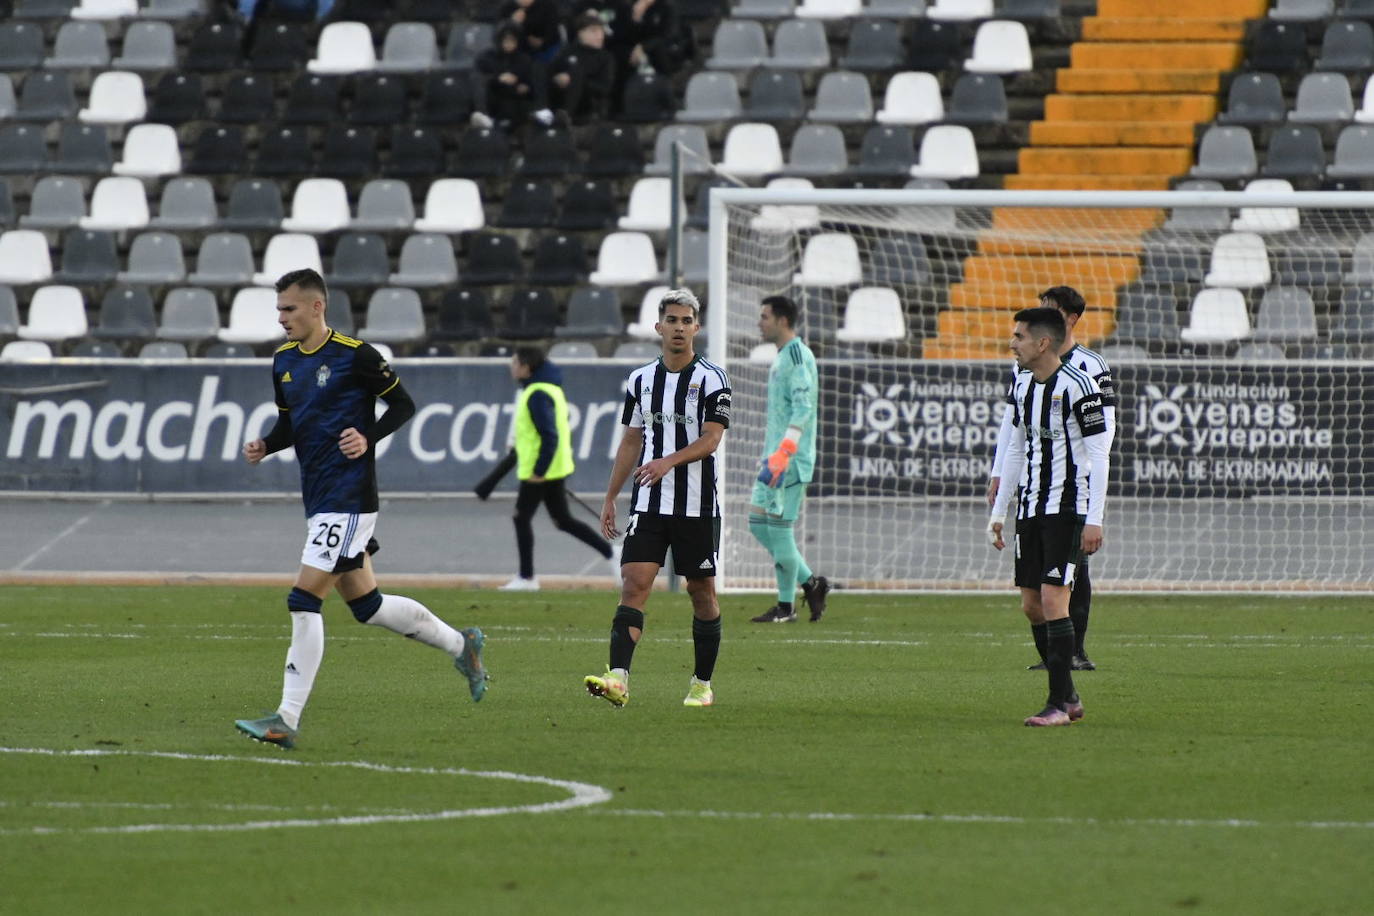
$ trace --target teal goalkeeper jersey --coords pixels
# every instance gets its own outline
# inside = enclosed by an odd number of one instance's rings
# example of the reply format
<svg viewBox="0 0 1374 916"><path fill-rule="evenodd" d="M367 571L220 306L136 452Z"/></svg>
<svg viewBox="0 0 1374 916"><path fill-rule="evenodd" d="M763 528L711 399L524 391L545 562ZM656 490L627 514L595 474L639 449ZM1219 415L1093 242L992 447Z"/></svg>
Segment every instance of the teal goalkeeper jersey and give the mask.
<svg viewBox="0 0 1374 916"><path fill-rule="evenodd" d="M797 452L791 463L801 482L811 482L814 470L817 416L817 371L814 355L800 337L793 337L779 352L772 365L769 377L765 447L765 458L777 449L790 425L802 430Z"/></svg>

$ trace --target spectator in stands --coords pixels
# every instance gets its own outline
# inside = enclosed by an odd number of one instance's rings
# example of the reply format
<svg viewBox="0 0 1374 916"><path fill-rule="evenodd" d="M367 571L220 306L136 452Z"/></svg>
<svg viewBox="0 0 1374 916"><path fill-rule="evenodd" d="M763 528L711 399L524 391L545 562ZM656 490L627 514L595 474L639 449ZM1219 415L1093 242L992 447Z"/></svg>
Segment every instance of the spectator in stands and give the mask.
<svg viewBox="0 0 1374 916"><path fill-rule="evenodd" d="M502 20L508 19L515 23L521 30L525 48L535 61L548 62L558 53L562 40L561 19L559 7L556 0L508 0L500 6L499 15Z"/></svg>
<svg viewBox="0 0 1374 916"><path fill-rule="evenodd" d="M307 21L313 19L322 19L328 15L335 4L335 0L237 0L238 12L246 22L251 22L258 18L275 18L294 21Z"/></svg>
<svg viewBox="0 0 1374 916"><path fill-rule="evenodd" d="M594 14L585 14L576 21L576 37L563 48L550 66L549 93L552 107L562 111L575 123L586 123L605 119L608 115L615 84L615 61L605 47L606 31L602 20Z"/></svg>
<svg viewBox="0 0 1374 916"><path fill-rule="evenodd" d="M608 32L606 46L616 61L618 82L621 86L634 71L649 70L669 77L680 70L690 54L690 33L685 31L672 0L581 0L574 8L578 18L588 13L596 14L604 23Z"/></svg>
<svg viewBox="0 0 1374 916"><path fill-rule="evenodd" d="M508 20L497 28L493 47L482 54L477 60L478 80L478 109L473 116L473 123L487 128L494 122L507 130L522 123L534 110L545 116L540 118L541 123L552 123L552 118L546 107L544 82L541 65L536 64L522 45L520 27Z"/></svg>

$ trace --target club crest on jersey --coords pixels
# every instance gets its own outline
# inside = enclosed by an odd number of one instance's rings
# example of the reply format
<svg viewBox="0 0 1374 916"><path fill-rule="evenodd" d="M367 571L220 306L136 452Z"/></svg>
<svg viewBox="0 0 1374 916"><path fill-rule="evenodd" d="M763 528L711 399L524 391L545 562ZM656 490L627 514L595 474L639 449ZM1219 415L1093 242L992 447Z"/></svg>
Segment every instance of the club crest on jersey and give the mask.
<svg viewBox="0 0 1374 916"><path fill-rule="evenodd" d="M326 364L319 367L316 373L316 382L318 387L325 387L331 375L331 368Z"/></svg>
<svg viewBox="0 0 1374 916"><path fill-rule="evenodd" d="M693 383L689 385L686 394L686 401L690 403L694 401L699 397L701 384Z"/></svg>

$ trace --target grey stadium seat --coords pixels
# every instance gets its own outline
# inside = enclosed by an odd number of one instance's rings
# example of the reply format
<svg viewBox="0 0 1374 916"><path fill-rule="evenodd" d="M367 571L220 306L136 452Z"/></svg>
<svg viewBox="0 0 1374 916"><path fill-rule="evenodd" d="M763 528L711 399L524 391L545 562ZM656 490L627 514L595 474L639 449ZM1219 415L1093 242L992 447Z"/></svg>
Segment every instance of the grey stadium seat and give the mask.
<svg viewBox="0 0 1374 916"><path fill-rule="evenodd" d="M875 125L865 133L860 149L859 160L852 169L853 173L862 176L879 176L904 177L909 175L911 165L916 161L913 136L910 128L898 125Z"/></svg>
<svg viewBox="0 0 1374 916"><path fill-rule="evenodd" d="M187 273L180 239L171 232L153 231L141 233L131 243L125 269L117 275L118 282L128 284L167 285L183 282Z"/></svg>
<svg viewBox="0 0 1374 916"><path fill-rule="evenodd" d="M161 321L156 330L156 336L165 340L186 341L208 340L215 338L220 328L218 308L214 295L207 289L196 287L184 287L169 291L163 301Z"/></svg>
<svg viewBox="0 0 1374 916"><path fill-rule="evenodd" d="M134 22L125 33L122 48L122 53L112 61L112 67L119 70L140 71L175 70L177 62L175 36L171 25L165 22Z"/></svg>
<svg viewBox="0 0 1374 916"><path fill-rule="evenodd" d="M352 229L387 231L407 230L415 223L415 213L409 185L401 181L386 179L375 179L364 185L359 197L355 216L350 225Z"/></svg>
<svg viewBox="0 0 1374 916"><path fill-rule="evenodd" d="M848 170L847 150L844 135L840 128L830 124L808 124L801 127L794 133L790 147L788 159L783 171L785 175L808 177L819 177L842 174Z"/></svg>
<svg viewBox="0 0 1374 916"><path fill-rule="evenodd" d="M385 240L378 234L350 232L340 236L336 244L327 277L330 287L379 286L386 285L390 275L390 261Z"/></svg>
<svg viewBox="0 0 1374 916"><path fill-rule="evenodd" d="M69 77L65 72L40 71L30 73L25 79L20 92L15 119L20 120L49 122L74 118L78 109L75 93Z"/></svg>
<svg viewBox="0 0 1374 916"><path fill-rule="evenodd" d="M61 127L56 157L51 164L53 170L67 174L109 175L114 166L109 137L104 125L95 125L66 122Z"/></svg>
<svg viewBox="0 0 1374 916"><path fill-rule="evenodd" d="M728 19L720 22L715 30L711 46L713 55L706 61L706 68L728 70L748 70L762 65L768 57L767 39L762 24L752 20L733 20Z"/></svg>
<svg viewBox="0 0 1374 916"><path fill-rule="evenodd" d="M398 270L390 278L391 283L400 286L438 286L456 282L459 274L452 244L447 235L432 233L420 233L409 237L403 244L398 261Z"/></svg>
<svg viewBox="0 0 1374 916"><path fill-rule="evenodd" d="M0 337L13 337L17 335L21 323L15 294L11 286L0 286Z"/></svg>
<svg viewBox="0 0 1374 916"><path fill-rule="evenodd" d="M1257 160L1252 137L1248 129L1237 126L1212 126L1204 134L1200 144L1197 164L1191 168L1190 175L1199 178L1232 179L1253 176L1257 170Z"/></svg>
<svg viewBox="0 0 1374 916"><path fill-rule="evenodd" d="M572 294L568 303L566 322L556 328L555 333L557 337L588 337L619 336L624 330L624 320L618 295L614 290L600 287L578 287Z"/></svg>
<svg viewBox="0 0 1374 916"><path fill-rule="evenodd" d="M42 125L14 124L0 127L0 172L22 174L46 171L48 163L48 149Z"/></svg>
<svg viewBox="0 0 1374 916"><path fill-rule="evenodd" d="M653 161L647 164L644 171L646 175L667 175L671 173L671 149L674 143L682 144L681 167L683 175L704 174L711 170L711 159L708 141L704 128L697 125L670 125L660 129L655 140Z"/></svg>
<svg viewBox="0 0 1374 916"><path fill-rule="evenodd" d="M732 5L731 15L738 19L779 19L790 18L795 14L796 6L796 0L739 0Z"/></svg>
<svg viewBox="0 0 1374 916"><path fill-rule="evenodd" d="M1008 119L1008 103L1002 79L997 74L965 73L959 77L952 88L944 119L946 123L969 125L1005 123Z"/></svg>
<svg viewBox="0 0 1374 916"><path fill-rule="evenodd" d="M196 270L187 277L189 283L201 286L247 286L252 284L256 270L251 246L247 237L241 233L211 233L202 241L197 258Z"/></svg>
<svg viewBox="0 0 1374 916"><path fill-rule="evenodd" d="M391 287L376 290L371 297L366 311L365 326L359 330L359 336L367 340L390 344L412 343L424 340L426 333L422 305L418 294L412 289Z"/></svg>
<svg viewBox="0 0 1374 916"><path fill-rule="evenodd" d="M817 20L805 19L788 19L779 24L773 38L773 54L763 62L763 66L773 69L798 70L824 69L830 66L831 54L823 23Z"/></svg>
<svg viewBox="0 0 1374 916"><path fill-rule="evenodd" d="M1234 78L1229 89L1227 110L1217 117L1217 123L1224 124L1255 125L1280 123L1285 119L1287 111L1281 84L1276 74L1265 72L1239 74Z"/></svg>
<svg viewBox="0 0 1374 916"><path fill-rule="evenodd" d="M218 220L214 191L208 180L200 177L187 177L170 179L163 187L158 215L150 220L151 227L172 230L191 230L208 228L216 224Z"/></svg>
<svg viewBox="0 0 1374 916"><path fill-rule="evenodd" d="M1261 174L1268 177L1293 178L1316 178L1322 174L1326 166L1326 158L1320 133L1316 127L1308 125L1298 125L1281 128L1272 134Z"/></svg>
<svg viewBox="0 0 1374 916"><path fill-rule="evenodd" d="M807 115L808 120L835 123L864 123L872 120L874 111L868 79L861 74L843 71L832 71L823 75L816 89L815 105Z"/></svg>
<svg viewBox="0 0 1374 916"><path fill-rule="evenodd" d="M1306 290L1294 287L1282 286L1265 290L1256 313L1252 337L1256 340L1294 341L1315 338L1317 334L1314 301Z"/></svg>
<svg viewBox="0 0 1374 916"><path fill-rule="evenodd" d="M905 58L905 52L901 40L901 29L897 23L877 18L854 23L850 29L846 53L838 59L838 65L847 70L871 72L894 71L900 69Z"/></svg>
<svg viewBox="0 0 1374 916"><path fill-rule="evenodd" d="M750 79L748 99L745 105L744 117L751 121L767 121L794 120L802 118L805 112L804 91L800 74L795 72L758 71Z"/></svg>
<svg viewBox="0 0 1374 916"><path fill-rule="evenodd" d="M231 188L222 225L228 229L248 229L274 230L279 227L285 215L285 207L280 188L272 179L240 179Z"/></svg>
<svg viewBox="0 0 1374 916"><path fill-rule="evenodd" d="M106 69L110 63L110 54L105 30L102 24L95 22L69 20L59 27L54 43L53 52L44 62L44 66L51 69Z"/></svg>
<svg viewBox="0 0 1374 916"><path fill-rule="evenodd" d="M56 282L76 285L109 283L114 280L119 270L119 262L114 232L99 230L72 229L63 237L61 267L54 275Z"/></svg>
<svg viewBox="0 0 1374 916"><path fill-rule="evenodd" d="M173 341L162 341L150 341L142 345L137 354L139 359L189 359L189 354L184 343Z"/></svg>
<svg viewBox="0 0 1374 916"><path fill-rule="evenodd" d="M1289 121L1307 123L1346 122L1353 118L1355 108L1349 83L1344 75L1333 73L1310 73L1303 77L1298 89L1295 107L1288 117Z"/></svg>
<svg viewBox="0 0 1374 916"><path fill-rule="evenodd" d="M1374 177L1374 126L1352 124L1344 128L1338 137L1332 162L1327 168L1326 173L1328 177Z"/></svg>
<svg viewBox="0 0 1374 916"><path fill-rule="evenodd" d="M694 122L714 122L727 121L739 118L743 112L737 80L731 73L703 71L692 75L687 85L684 107L676 113L676 120Z"/></svg>
<svg viewBox="0 0 1374 916"><path fill-rule="evenodd" d="M133 287L123 286L110 289L102 299L98 321L93 331L94 336L107 339L148 339L155 335L157 322L153 302L146 288L139 286Z"/></svg>
<svg viewBox="0 0 1374 916"><path fill-rule="evenodd" d="M1354 21L1337 21L1329 24L1324 32L1320 54L1314 65L1315 70L1349 72L1367 71L1374 67L1374 30L1368 22Z"/></svg>
<svg viewBox="0 0 1374 916"><path fill-rule="evenodd" d="M47 176L37 182L32 193L28 214L20 218L20 227L39 229L60 229L76 225L86 214L86 203L80 182L74 178L59 176Z"/></svg>

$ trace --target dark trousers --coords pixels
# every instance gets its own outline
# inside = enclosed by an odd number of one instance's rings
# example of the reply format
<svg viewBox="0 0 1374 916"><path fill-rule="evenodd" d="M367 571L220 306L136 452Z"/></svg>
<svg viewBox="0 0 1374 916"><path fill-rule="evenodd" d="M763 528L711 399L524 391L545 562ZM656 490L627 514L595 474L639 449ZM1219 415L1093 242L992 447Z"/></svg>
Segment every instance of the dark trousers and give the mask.
<svg viewBox="0 0 1374 916"><path fill-rule="evenodd" d="M529 579L534 577L533 549L534 541L531 521L541 503L547 508L550 518L558 529L572 535L608 558L612 556L611 546L591 527L572 517L568 505L564 479L542 482L522 481L517 494L514 519L519 557L519 576Z"/></svg>

